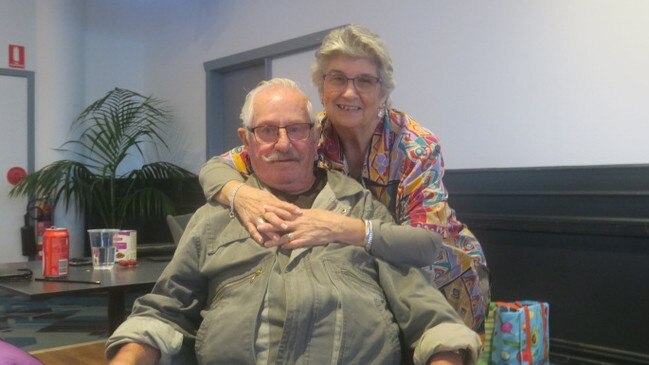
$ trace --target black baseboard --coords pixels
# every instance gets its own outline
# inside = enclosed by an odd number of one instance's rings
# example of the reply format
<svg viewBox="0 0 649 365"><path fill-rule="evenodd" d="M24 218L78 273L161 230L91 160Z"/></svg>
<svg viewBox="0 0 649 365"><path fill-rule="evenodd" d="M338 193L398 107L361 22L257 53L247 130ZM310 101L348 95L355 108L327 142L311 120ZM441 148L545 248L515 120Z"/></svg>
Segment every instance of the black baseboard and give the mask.
<svg viewBox="0 0 649 365"><path fill-rule="evenodd" d="M648 315L649 292L646 288L649 275L649 165L626 165L622 166L600 166L448 170L444 179L449 195L449 202L460 220L470 228L482 244L492 276L492 297L496 300L543 300L550 303L550 323L552 363L615 364L646 364L649 356Z"/></svg>
<svg viewBox="0 0 649 365"><path fill-rule="evenodd" d="M563 339L552 338L550 344L550 353L552 365L559 365L563 364L570 365L576 364L593 365L606 365L610 364L621 365L649 365L649 355L630 351L623 351L618 349L575 342Z"/></svg>

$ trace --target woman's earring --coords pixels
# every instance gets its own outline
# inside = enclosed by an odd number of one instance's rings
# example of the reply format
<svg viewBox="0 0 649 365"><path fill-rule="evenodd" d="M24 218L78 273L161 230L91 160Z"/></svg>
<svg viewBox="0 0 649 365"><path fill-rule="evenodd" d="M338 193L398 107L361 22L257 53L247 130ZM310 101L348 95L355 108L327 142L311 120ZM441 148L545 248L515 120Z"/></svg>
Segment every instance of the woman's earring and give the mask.
<svg viewBox="0 0 649 365"><path fill-rule="evenodd" d="M381 120L385 115L386 113L385 109L385 106L383 106L379 109L378 116Z"/></svg>

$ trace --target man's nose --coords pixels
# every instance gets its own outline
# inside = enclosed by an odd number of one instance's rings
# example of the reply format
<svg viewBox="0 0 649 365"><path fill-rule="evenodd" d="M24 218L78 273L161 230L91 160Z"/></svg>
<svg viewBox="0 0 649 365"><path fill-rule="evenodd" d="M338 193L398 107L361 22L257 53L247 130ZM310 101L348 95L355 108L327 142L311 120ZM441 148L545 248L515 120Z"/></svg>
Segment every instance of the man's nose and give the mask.
<svg viewBox="0 0 649 365"><path fill-rule="evenodd" d="M278 132L279 133L277 142L276 142L274 148L280 151L286 151L290 148L291 142L289 138L285 129L281 128Z"/></svg>

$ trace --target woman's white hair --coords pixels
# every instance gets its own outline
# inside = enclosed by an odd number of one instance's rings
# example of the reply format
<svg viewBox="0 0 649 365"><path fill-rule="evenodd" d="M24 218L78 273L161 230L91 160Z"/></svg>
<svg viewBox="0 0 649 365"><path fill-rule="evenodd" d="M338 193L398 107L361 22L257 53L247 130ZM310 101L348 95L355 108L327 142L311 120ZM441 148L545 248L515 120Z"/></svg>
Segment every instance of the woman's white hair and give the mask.
<svg viewBox="0 0 649 365"><path fill-rule="evenodd" d="M367 58L377 65L381 82L381 96L388 97L393 90L395 86L392 63L388 50L383 41L374 33L364 27L356 25L349 25L344 27L332 30L323 40L321 45L315 53L315 61L311 67L311 74L313 82L322 97L324 79L324 75L329 62L336 57L343 56L354 58Z"/></svg>
<svg viewBox="0 0 649 365"><path fill-rule="evenodd" d="M315 123L316 119L311 102L307 96L295 82L289 79L283 78L273 78L273 79L261 81L256 87L247 94L241 110L240 117L244 128L249 128L252 124L252 118L254 114L254 109L253 107L255 98L259 92L273 88L288 89L292 89L297 91L305 98L307 110L309 117L309 122Z"/></svg>

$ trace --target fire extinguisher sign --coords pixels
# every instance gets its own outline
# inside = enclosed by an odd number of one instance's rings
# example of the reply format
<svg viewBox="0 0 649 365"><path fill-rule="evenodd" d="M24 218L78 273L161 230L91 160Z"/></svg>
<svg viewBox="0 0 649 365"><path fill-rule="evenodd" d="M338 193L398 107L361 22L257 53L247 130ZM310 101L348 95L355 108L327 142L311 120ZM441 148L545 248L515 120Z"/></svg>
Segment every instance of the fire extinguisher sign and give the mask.
<svg viewBox="0 0 649 365"><path fill-rule="evenodd" d="M10 44L8 51L8 63L10 68L16 68L25 69L25 46Z"/></svg>

